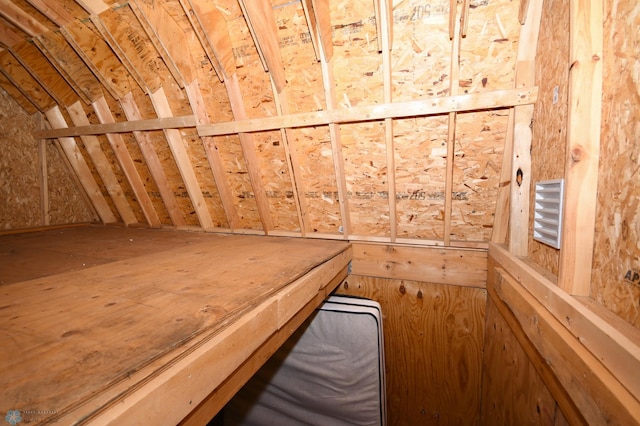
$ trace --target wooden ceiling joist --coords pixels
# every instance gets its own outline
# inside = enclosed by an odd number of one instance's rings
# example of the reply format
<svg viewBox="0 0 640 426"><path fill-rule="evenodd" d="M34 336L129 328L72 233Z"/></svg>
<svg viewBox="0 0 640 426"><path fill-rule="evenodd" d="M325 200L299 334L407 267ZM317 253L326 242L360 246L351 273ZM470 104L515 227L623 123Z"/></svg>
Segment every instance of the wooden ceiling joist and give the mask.
<svg viewBox="0 0 640 426"><path fill-rule="evenodd" d="M92 135L85 135L80 137L89 155L113 202L125 225L131 225L139 223L111 166L103 150L97 137ZM67 108L73 123L77 126L84 126L89 125L89 121L86 112L79 101Z"/></svg>
<svg viewBox="0 0 640 426"><path fill-rule="evenodd" d="M129 183L135 196L141 208L147 222L150 227L157 228L161 226L161 222L145 187L122 137L122 135L110 133L106 136L124 175ZM97 117L101 123L115 123L115 119L105 99L101 98L92 104Z"/></svg>
<svg viewBox="0 0 640 426"><path fill-rule="evenodd" d="M33 77L19 62L10 52L6 50L0 53L0 69L7 79L13 83L30 101L33 105L37 106L40 111L45 111L55 106L55 100L49 94L46 89L37 82Z"/></svg>
<svg viewBox="0 0 640 426"><path fill-rule="evenodd" d="M185 186L193 205L201 227L205 230L213 230L215 226L208 208L199 182L179 131L175 129L164 129L166 138L183 180ZM164 92L164 89L160 88L159 90L149 95L158 117L162 118L171 117L173 114L168 100Z"/></svg>
<svg viewBox="0 0 640 426"><path fill-rule="evenodd" d="M282 91L286 84L284 73L277 32L277 28L273 11L272 5L270 0L256 0L252 1L248 5L246 0L238 0L242 8L247 24L254 39L257 49L265 67L265 70L269 72L278 92Z"/></svg>
<svg viewBox="0 0 640 426"><path fill-rule="evenodd" d="M142 131L149 129L133 130L132 131L152 177L157 187L165 207L174 226L178 228L182 228L186 226L184 215L179 206L175 195L172 191L158 155L148 132ZM141 123L154 120L142 120L142 116L133 96L130 92L120 100L120 104L129 123ZM159 120L169 120L169 118ZM128 124L123 122L118 124Z"/></svg>
<svg viewBox="0 0 640 426"><path fill-rule="evenodd" d="M85 160L74 139L70 137L64 138L59 138L60 145L75 174L79 179L93 207L96 211L102 222L106 224L118 222L94 178ZM67 124L59 108L57 106L45 112L48 121L53 128L59 128L66 127Z"/></svg>
<svg viewBox="0 0 640 426"><path fill-rule="evenodd" d="M12 51L16 57L21 63L30 73L47 91L56 101L60 106L67 106L76 102L79 98L77 94L74 90L60 74L57 69L53 67L49 61L33 43L24 41L12 47Z"/></svg>
<svg viewBox="0 0 640 426"><path fill-rule="evenodd" d="M40 49L78 94L85 103L89 104L103 96L102 86L93 73L67 41L59 32L47 32L35 38Z"/></svg>
<svg viewBox="0 0 640 426"><path fill-rule="evenodd" d="M30 36L34 36L49 31L49 28L33 17L14 3L9 0L0 0L0 15L15 26L29 35Z"/></svg>
<svg viewBox="0 0 640 426"><path fill-rule="evenodd" d="M61 31L65 38L87 65L102 84L115 99L119 99L131 91L131 85L129 75L126 69L115 55L104 39L97 34L97 30L91 21L76 21L62 28ZM94 32L90 26L96 31Z"/></svg>

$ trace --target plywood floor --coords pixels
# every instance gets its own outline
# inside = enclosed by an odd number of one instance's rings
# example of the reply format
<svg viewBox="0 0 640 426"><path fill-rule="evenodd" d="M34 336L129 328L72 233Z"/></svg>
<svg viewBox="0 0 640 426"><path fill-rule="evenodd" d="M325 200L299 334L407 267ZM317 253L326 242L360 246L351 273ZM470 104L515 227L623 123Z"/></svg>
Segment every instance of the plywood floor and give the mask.
<svg viewBox="0 0 640 426"><path fill-rule="evenodd" d="M142 370L153 376L184 355L185 351L210 338L252 311L263 302L305 275L345 253L350 244L344 242L256 236L232 236L135 229L92 227L0 237L0 274L2 278L0 314L0 407L26 410L31 409L50 410L61 416L113 389L128 393ZM344 256L337 270L345 268L349 257ZM300 308L308 301L291 298ZM320 275L330 281L336 272ZM317 280L309 283L317 294ZM249 340L258 336L245 336Z"/></svg>

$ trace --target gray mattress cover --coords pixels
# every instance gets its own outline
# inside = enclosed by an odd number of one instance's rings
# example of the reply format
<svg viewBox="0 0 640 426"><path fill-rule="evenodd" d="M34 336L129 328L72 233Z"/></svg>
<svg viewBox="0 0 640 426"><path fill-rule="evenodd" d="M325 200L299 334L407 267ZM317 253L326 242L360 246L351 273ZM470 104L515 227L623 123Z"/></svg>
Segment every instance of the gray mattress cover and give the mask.
<svg viewBox="0 0 640 426"><path fill-rule="evenodd" d="M332 295L315 313L237 394L223 410L224 426L277 425L386 425L386 413L382 319L379 303L368 300Z"/></svg>

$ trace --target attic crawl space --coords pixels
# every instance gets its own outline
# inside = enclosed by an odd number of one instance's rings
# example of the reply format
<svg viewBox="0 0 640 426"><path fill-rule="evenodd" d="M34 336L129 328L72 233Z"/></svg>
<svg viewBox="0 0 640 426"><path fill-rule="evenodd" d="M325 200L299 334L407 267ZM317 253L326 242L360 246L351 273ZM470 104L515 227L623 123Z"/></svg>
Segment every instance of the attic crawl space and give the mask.
<svg viewBox="0 0 640 426"><path fill-rule="evenodd" d="M302 330L326 298L336 294L368 298L380 304L384 330L385 425L640 424L640 4L633 0L397 0L1 0L0 5L0 381L0 412L10 422L77 424L204 424L224 418L225 405L296 330Z"/></svg>

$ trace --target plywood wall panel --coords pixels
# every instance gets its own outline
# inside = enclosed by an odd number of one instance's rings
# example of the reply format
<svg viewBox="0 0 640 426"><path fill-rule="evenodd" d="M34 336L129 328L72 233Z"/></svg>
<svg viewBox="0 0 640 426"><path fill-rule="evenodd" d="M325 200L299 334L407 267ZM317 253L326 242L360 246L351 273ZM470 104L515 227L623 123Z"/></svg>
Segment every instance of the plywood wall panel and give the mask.
<svg viewBox="0 0 640 426"><path fill-rule="evenodd" d="M433 284L413 281L384 279L350 275L339 288L338 293L369 298L378 301L382 307L385 344L388 423L392 425L438 425L447 424L470 425L479 424L481 375L486 293L484 289Z"/></svg>
<svg viewBox="0 0 640 426"><path fill-rule="evenodd" d="M514 69L516 61L516 55L521 26L518 20L518 9L521 2L506 0L471 0L468 21L467 36L461 40L459 93L474 93L514 87Z"/></svg>
<svg viewBox="0 0 640 426"><path fill-rule="evenodd" d="M517 425L553 425L556 412L556 403L546 386L530 361L513 333L493 302L489 300L487 304L485 340L485 349L483 357L483 390L481 424L500 426Z"/></svg>
<svg viewBox="0 0 640 426"><path fill-rule="evenodd" d="M534 111L532 133L532 182L564 178L567 136L568 114L569 45L569 7L569 0L558 0L544 4L537 50L536 71L536 82L540 91ZM559 264L559 251L549 246L533 240L533 223L529 228L529 257L557 276ZM532 218L534 205L532 192L530 205Z"/></svg>
<svg viewBox="0 0 640 426"><path fill-rule="evenodd" d="M446 162L447 152L447 117L428 117L394 121L395 164L396 168L396 200L398 228L398 238L418 238L436 240L443 240L444 223L443 218Z"/></svg>
<svg viewBox="0 0 640 426"><path fill-rule="evenodd" d="M640 59L638 55L640 48L640 36L637 30L640 23L640 4L632 0L605 2L604 74L602 123L597 212L591 296L600 303L636 327L640 327L640 221L640 111L638 107L640 103Z"/></svg>
<svg viewBox="0 0 640 426"><path fill-rule="evenodd" d="M501 168L508 115L508 110L495 110L489 111L457 114L453 185L451 239L469 241L486 241L490 239L494 220L495 205L499 184L499 173Z"/></svg>

